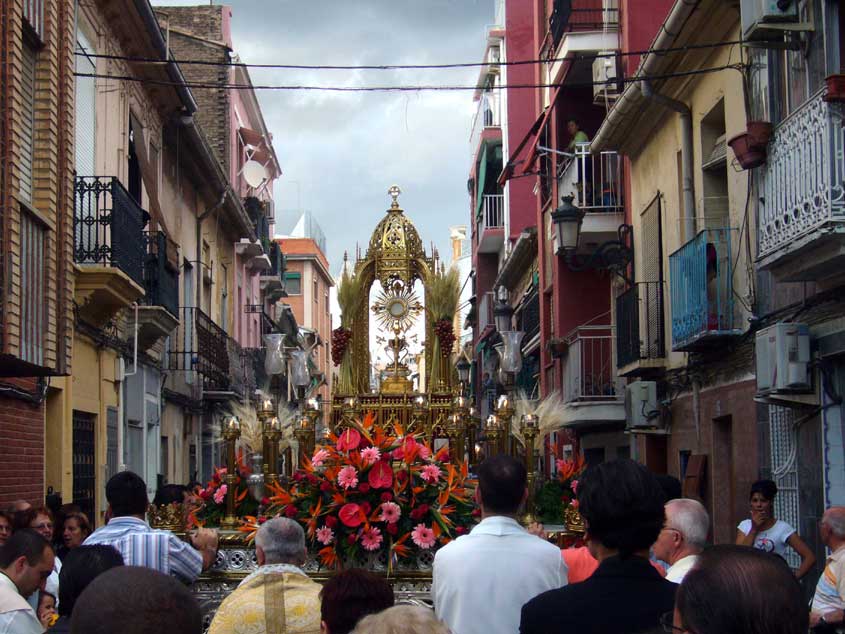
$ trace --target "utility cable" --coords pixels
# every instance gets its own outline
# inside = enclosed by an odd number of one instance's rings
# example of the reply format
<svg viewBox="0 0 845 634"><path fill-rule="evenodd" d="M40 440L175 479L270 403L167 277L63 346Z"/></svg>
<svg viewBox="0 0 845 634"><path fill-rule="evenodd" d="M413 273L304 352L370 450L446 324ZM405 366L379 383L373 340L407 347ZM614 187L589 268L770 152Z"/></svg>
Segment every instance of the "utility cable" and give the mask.
<svg viewBox="0 0 845 634"><path fill-rule="evenodd" d="M181 59L171 58L166 60L152 57L99 54L84 50L75 50L75 55L101 59L141 63L153 63L164 64L174 62L180 65L189 65L270 69L305 70L410 70L500 67L555 63L566 61L576 61L656 54L714 48L745 43L742 39L721 42L697 44L675 47L589 54L575 54L569 57L491 62L450 63L438 64L392 64L370 65L264 64L231 61L225 62L195 59Z"/></svg>
<svg viewBox="0 0 845 634"><path fill-rule="evenodd" d="M434 91L474 91L478 86L456 85L360 86L273 85L231 84L223 84L200 82L178 82L122 75L74 72L74 76L90 78L119 80L151 85L182 87L202 89L245 90L313 91L334 92L411 92ZM566 84L567 88L585 87L621 84L698 75L732 69L742 71L741 65L734 64L709 68L624 78ZM497 90L550 88L559 87L557 83L541 83L539 84L512 84L497 86Z"/></svg>

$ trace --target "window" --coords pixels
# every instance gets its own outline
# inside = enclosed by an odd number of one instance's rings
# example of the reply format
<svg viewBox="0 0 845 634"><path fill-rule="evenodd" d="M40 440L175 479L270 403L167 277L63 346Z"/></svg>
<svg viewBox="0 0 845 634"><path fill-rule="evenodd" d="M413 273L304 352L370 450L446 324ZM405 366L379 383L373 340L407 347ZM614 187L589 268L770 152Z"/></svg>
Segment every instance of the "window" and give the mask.
<svg viewBox="0 0 845 634"><path fill-rule="evenodd" d="M329 292L328 289L325 293L325 309L326 315L330 315L330 299Z"/></svg>
<svg viewBox="0 0 845 634"><path fill-rule="evenodd" d="M32 203L33 177L34 111L35 91L36 50L25 39L22 46L21 73L21 114L19 131L20 135L20 150L18 160L20 170L19 195L22 200L28 203Z"/></svg>
<svg viewBox="0 0 845 634"><path fill-rule="evenodd" d="M92 77L76 77L75 96L76 100L75 109L75 163L77 176L95 176L96 104L96 79ZM95 59L86 55L75 56L76 71L85 74L96 74L96 68ZM77 49L89 53L94 53L89 41L81 30L77 30Z"/></svg>
<svg viewBox="0 0 845 634"><path fill-rule="evenodd" d="M37 365L43 364L44 350L44 334L46 330L45 316L46 262L46 230L35 218L22 209L21 214L21 256L20 265L21 287L27 291L22 295L21 317L21 358Z"/></svg>
<svg viewBox="0 0 845 634"><path fill-rule="evenodd" d="M313 298L314 303L318 303L319 301L319 285L317 280L315 276L313 283Z"/></svg>
<svg viewBox="0 0 845 634"><path fill-rule="evenodd" d="M297 272L286 272L285 275L286 288L288 295L302 295L301 284L301 274Z"/></svg>

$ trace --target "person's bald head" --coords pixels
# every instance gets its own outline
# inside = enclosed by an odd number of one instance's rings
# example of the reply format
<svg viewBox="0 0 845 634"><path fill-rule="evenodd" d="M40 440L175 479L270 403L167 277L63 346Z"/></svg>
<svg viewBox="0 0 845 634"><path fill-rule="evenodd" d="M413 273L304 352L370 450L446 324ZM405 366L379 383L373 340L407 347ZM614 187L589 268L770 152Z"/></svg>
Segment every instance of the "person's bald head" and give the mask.
<svg viewBox="0 0 845 634"><path fill-rule="evenodd" d="M193 594L174 578L151 569L131 566L120 566L102 573L89 584L76 601L73 613L71 634L110 634L117 632L124 634L148 634L152 632L166 632L170 634L202 634L202 620L199 606Z"/></svg>
<svg viewBox="0 0 845 634"><path fill-rule="evenodd" d="M826 545L831 546L830 542L845 543L845 506L834 506L826 510L823 515L821 523L821 532L822 540Z"/></svg>

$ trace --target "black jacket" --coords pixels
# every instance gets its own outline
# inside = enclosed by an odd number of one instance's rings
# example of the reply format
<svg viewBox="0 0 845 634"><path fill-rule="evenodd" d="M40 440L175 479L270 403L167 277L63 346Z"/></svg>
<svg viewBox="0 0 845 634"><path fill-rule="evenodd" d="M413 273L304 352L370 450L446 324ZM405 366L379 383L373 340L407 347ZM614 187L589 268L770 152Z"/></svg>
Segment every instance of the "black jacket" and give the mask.
<svg viewBox="0 0 845 634"><path fill-rule="evenodd" d="M594 574L584 581L546 592L534 598L523 606L521 614L520 634L626 634L661 631L659 622L661 615L674 609L674 598L677 585L662 578L646 559L634 556L624 559L613 557L604 560Z"/></svg>

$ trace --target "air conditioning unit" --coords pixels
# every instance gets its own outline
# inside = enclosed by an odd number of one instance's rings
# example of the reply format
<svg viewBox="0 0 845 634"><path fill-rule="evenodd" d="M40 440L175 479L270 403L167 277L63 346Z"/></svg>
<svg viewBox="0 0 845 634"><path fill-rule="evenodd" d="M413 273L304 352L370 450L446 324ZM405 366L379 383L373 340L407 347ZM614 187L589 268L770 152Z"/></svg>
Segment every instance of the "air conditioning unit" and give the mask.
<svg viewBox="0 0 845 634"><path fill-rule="evenodd" d="M613 100L619 96L618 89L618 84L614 82L617 78L617 60L613 53L604 51L598 54L592 65L593 88L594 100L595 103L602 103L607 98ZM605 83L610 81L615 83Z"/></svg>
<svg viewBox="0 0 845 634"><path fill-rule="evenodd" d="M499 64L501 61L501 50L500 46L496 45L497 46L490 46L488 52L488 56L487 63L492 64Z"/></svg>
<svg viewBox="0 0 845 634"><path fill-rule="evenodd" d="M783 31L790 28L786 25L798 23L799 17L798 0L741 0L741 19L742 29L745 39L753 39L762 40L775 38L780 39L783 35Z"/></svg>
<svg viewBox="0 0 845 634"><path fill-rule="evenodd" d="M627 428L632 429L652 428L657 426L659 414L657 398L657 386L655 381L636 381L627 385L625 389L625 404Z"/></svg>
<svg viewBox="0 0 845 634"><path fill-rule="evenodd" d="M810 339L808 325L801 323L777 323L758 332L756 336L756 369L758 394L794 393L810 392L812 389L809 365L810 361Z"/></svg>
<svg viewBox="0 0 845 634"><path fill-rule="evenodd" d="M268 200L264 203L265 217L267 218L268 222L272 224L275 223L275 203L273 199Z"/></svg>

